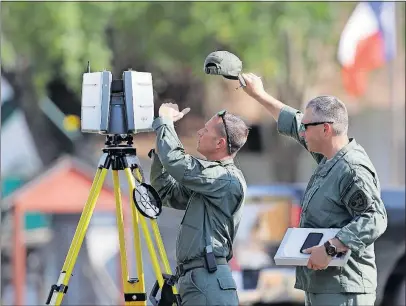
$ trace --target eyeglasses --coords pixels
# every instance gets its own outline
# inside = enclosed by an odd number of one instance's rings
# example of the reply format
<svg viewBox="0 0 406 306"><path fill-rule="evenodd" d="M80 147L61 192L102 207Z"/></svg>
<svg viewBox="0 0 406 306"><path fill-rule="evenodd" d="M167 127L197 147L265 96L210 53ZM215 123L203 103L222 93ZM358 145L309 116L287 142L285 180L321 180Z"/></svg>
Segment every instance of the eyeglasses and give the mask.
<svg viewBox="0 0 406 306"><path fill-rule="evenodd" d="M226 122L224 117L225 117L227 111L225 110L221 110L223 111L218 112L218 116L221 117L224 125L227 141L228 147L228 151L231 156L231 144L229 138Z"/></svg>
<svg viewBox="0 0 406 306"><path fill-rule="evenodd" d="M305 123L301 123L300 130L301 131L306 131L309 126L315 126L324 124L329 123L327 124L332 124L335 122L326 121L324 122L319 122Z"/></svg>

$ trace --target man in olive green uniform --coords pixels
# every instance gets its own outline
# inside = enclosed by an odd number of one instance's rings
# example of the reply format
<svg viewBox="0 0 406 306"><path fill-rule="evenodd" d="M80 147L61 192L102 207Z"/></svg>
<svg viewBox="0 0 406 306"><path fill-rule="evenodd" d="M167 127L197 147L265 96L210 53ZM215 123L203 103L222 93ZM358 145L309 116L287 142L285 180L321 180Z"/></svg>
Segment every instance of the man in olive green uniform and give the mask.
<svg viewBox="0 0 406 306"><path fill-rule="evenodd" d="M322 96L312 99L307 105L304 113L286 105L266 93L260 78L252 74L243 74L246 84L245 91L264 106L271 114L277 122L278 131L282 134L292 137L311 153L318 165L311 177L301 203L302 209L300 220L300 228L341 228L338 234L324 245L311 248L306 251L310 256L307 267L297 267L295 288L305 290L306 305L354 305L374 305L377 282L377 275L374 250L374 241L383 234L387 226L387 216L380 194L380 186L376 170L365 151L354 139L347 136L348 124L348 115L344 104L333 96ZM334 255L351 249L351 255L345 267L327 267Z"/></svg>
<svg viewBox="0 0 406 306"><path fill-rule="evenodd" d="M232 245L240 222L246 187L242 172L234 165L233 158L237 152L245 144L248 134L248 129L244 122L235 116L224 111L212 117L198 133L198 150L206 159L199 159L185 153L184 149L175 131L174 121L181 119L185 112L179 112L177 105L169 103L161 106L159 112L160 117L154 120L153 127L156 132L156 152L151 152L153 160L150 177L151 184L157 191L162 199L163 205L178 209L185 210L176 245L177 270L179 293L182 300L182 305L238 305L238 299L235 282L232 276L228 263L232 256Z"/></svg>

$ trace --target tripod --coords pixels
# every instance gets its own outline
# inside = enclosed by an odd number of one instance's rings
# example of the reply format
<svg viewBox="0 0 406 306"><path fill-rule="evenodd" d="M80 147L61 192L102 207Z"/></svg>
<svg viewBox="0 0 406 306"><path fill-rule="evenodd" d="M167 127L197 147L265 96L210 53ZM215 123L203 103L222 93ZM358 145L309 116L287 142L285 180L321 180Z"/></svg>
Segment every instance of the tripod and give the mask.
<svg viewBox="0 0 406 306"><path fill-rule="evenodd" d="M143 183L142 171L136 153L136 149L132 147L133 139L131 135L122 136L116 135L106 137L105 147L101 156L88 198L82 213L60 274L57 283L51 286L46 304L55 305L60 305L68 289L68 284L99 195L109 168L112 169L115 200L116 204L116 215L119 238L120 257L122 281L124 294L124 305L146 305L147 297L145 287L139 226L141 225L150 256L154 272L157 280L150 296L151 302L155 305L180 305L180 300L175 283L175 277L171 275L171 271L169 263L156 220L161 211L161 204L159 198L151 186ZM124 169L130 190L131 215L133 223L134 244L136 259L136 266L138 278L130 278L128 274L124 227L123 213L119 180L119 173ZM145 217L150 218L153 232L164 267L165 273L161 273L161 270ZM162 290L160 302L155 297L160 287ZM154 206L148 199L155 196L157 202ZM126 145L121 143L126 141Z"/></svg>

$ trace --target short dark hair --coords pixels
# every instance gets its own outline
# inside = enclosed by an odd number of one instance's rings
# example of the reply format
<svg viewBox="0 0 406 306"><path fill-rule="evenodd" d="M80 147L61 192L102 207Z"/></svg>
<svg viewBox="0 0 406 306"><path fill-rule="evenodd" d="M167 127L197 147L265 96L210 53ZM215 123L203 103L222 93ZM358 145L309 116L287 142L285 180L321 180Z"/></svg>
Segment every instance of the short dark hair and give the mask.
<svg viewBox="0 0 406 306"><path fill-rule="evenodd" d="M226 123L228 136L228 140L230 143L230 153L232 154L238 152L243 146L246 142L248 137L249 132L249 128L243 120L239 117L233 114L226 112L223 116ZM227 138L225 127L221 120L216 127L217 131L221 137Z"/></svg>

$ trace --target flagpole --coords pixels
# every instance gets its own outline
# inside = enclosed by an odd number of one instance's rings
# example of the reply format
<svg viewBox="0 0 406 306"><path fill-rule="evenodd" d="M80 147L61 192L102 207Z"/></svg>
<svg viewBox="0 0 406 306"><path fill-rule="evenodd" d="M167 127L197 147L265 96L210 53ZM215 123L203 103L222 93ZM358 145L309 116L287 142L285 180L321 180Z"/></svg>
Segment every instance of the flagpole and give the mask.
<svg viewBox="0 0 406 306"><path fill-rule="evenodd" d="M400 127L400 123L399 117L397 113L395 89L395 71L396 55L389 61L388 66L388 74L389 96L390 107L391 129L391 155L390 165L391 173L391 185L399 185L399 148L398 144ZM397 11L396 7L397 3L395 1L394 6L395 39L397 43L397 32L399 19L397 15ZM398 45L396 42L395 46L396 50ZM397 54L397 49L394 54Z"/></svg>
<svg viewBox="0 0 406 306"><path fill-rule="evenodd" d="M394 79L394 75L395 71L394 66L395 58L388 62L388 72L389 94L391 125L391 139L390 137L391 143L390 147L391 149L391 159L390 161L391 165L390 170L391 168L391 185L398 185L398 151L397 144L398 122L396 113L395 96Z"/></svg>

